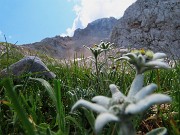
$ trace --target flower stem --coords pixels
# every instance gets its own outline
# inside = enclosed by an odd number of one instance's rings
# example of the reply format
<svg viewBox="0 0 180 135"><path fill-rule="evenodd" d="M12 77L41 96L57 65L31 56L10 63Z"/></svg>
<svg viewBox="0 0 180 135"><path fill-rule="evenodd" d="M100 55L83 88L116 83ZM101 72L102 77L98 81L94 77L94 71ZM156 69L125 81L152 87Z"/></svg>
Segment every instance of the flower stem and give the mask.
<svg viewBox="0 0 180 135"><path fill-rule="evenodd" d="M119 128L118 135L135 135L136 134L135 130L131 121L122 121L124 122L120 123Z"/></svg>

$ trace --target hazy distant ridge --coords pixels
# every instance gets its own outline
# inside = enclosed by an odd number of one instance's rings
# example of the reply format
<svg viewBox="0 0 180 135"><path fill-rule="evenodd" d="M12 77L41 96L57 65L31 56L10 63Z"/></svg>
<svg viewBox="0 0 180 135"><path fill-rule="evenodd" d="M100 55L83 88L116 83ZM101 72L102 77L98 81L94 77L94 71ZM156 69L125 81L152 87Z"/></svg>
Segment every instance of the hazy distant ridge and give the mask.
<svg viewBox="0 0 180 135"><path fill-rule="evenodd" d="M88 24L86 28L82 29L79 29L75 30L73 37L68 37L70 36L65 37L57 36L50 38L46 38L38 42L30 44L22 45L24 46L33 49L37 50L43 53L46 53L54 57L63 58L69 57L73 57L75 52L80 52L85 51L83 47L83 45L85 45L89 46L99 42L102 40L107 41L111 40L110 39L111 32L113 28L116 24L117 23L117 19L116 19L112 17L108 18L104 18L96 20Z"/></svg>

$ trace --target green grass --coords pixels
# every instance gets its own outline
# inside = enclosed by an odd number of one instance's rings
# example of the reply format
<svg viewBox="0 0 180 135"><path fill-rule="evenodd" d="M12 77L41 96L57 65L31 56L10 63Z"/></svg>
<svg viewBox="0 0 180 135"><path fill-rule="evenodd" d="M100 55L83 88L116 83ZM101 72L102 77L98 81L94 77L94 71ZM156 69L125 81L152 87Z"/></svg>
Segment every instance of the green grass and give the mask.
<svg viewBox="0 0 180 135"><path fill-rule="evenodd" d="M82 66L80 62L71 61L65 64L51 64L54 60L47 59L47 62L44 58L44 62L48 65L49 69L57 75L56 79L48 80L26 77L22 77L20 81L16 81L16 78L0 78L0 131L0 135L13 134L35 134L44 135L48 134L71 135L94 135L93 129L93 125L96 115L92 112L84 108L80 109L75 113L70 113L70 109L75 102L81 98L88 100L97 95L111 96L109 89L109 84L115 83L119 87L122 92L126 94L135 75L135 72L129 64L125 62L119 63L116 71L110 68L108 69L108 73L99 73L99 82L97 76L92 71L91 66ZM180 124L179 104L180 100L179 92L180 84L180 63L178 60L174 68L170 70L156 70L145 73L145 84L154 83L158 84L158 90L155 92L161 93L165 93L171 96L173 100L169 106L161 107L163 106L158 106L156 111L150 110L141 117L137 117L137 121L133 121L138 131L147 132L152 128L156 128L160 126L163 126L167 128L169 134L179 134ZM0 57L0 69L6 68L11 64L21 59L23 56L20 52L12 53L12 48L10 48L7 56L7 52ZM116 135L115 125L111 123L103 129L103 134L108 135ZM157 119L149 119L154 114Z"/></svg>

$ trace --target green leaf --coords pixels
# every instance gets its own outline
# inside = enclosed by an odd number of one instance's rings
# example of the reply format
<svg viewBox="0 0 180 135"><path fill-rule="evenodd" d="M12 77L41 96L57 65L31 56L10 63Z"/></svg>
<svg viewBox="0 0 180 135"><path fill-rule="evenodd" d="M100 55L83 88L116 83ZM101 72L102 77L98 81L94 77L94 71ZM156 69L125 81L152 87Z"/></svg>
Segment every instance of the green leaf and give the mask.
<svg viewBox="0 0 180 135"><path fill-rule="evenodd" d="M87 109L83 107L82 109L83 109L86 117L88 121L91 126L91 127L94 131L94 129L95 118L93 112L91 110L87 110Z"/></svg>
<svg viewBox="0 0 180 135"><path fill-rule="evenodd" d="M46 123L40 123L38 126L41 128L45 129L49 127L50 127L50 125Z"/></svg>
<svg viewBox="0 0 180 135"><path fill-rule="evenodd" d="M18 100L18 97L15 91L14 91L12 79L8 78L7 78L3 80L2 83L6 89L8 97L9 97L12 103L14 108L17 113L17 114L22 122L24 127L27 131L27 134L31 135L35 135L35 132L33 126L28 119L28 117L25 112Z"/></svg>
<svg viewBox="0 0 180 135"><path fill-rule="evenodd" d="M53 89L49 83L45 80L40 78L30 78L31 80L35 80L41 82L41 84L45 87L47 91L50 96L50 97L55 104L57 104L57 102Z"/></svg>
<svg viewBox="0 0 180 135"><path fill-rule="evenodd" d="M64 118L65 118L65 114L64 107L62 101L61 89L60 80L54 80L54 87L56 88L54 88L56 100L57 101L56 108L58 113L57 116L59 128L60 129L64 132L65 132L65 126L66 124Z"/></svg>
<svg viewBox="0 0 180 135"><path fill-rule="evenodd" d="M70 116L67 116L64 118L72 122L82 131L82 127L75 118Z"/></svg>

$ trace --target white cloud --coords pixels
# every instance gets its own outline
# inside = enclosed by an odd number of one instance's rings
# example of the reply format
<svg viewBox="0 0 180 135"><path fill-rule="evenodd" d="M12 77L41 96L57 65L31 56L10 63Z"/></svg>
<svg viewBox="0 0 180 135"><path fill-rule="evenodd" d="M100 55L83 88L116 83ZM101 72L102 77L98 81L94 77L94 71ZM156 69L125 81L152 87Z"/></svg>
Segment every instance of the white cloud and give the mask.
<svg viewBox="0 0 180 135"><path fill-rule="evenodd" d="M71 36L72 36L74 32L74 30L76 30L78 28L82 28L82 27L81 23L78 22L80 22L78 14L77 16L74 20L73 24L71 28L67 28L66 33L67 34L64 33L60 35L63 36L68 36L66 35Z"/></svg>
<svg viewBox="0 0 180 135"><path fill-rule="evenodd" d="M119 18L123 16L124 12L130 5L136 1L137 0L79 0L78 4L75 5L73 9L76 14L76 17L71 28L69 28L66 30L66 34L63 35L67 35L72 36L74 32L75 29L79 28L83 28L87 26L87 24L97 19L107 17L112 17Z"/></svg>

